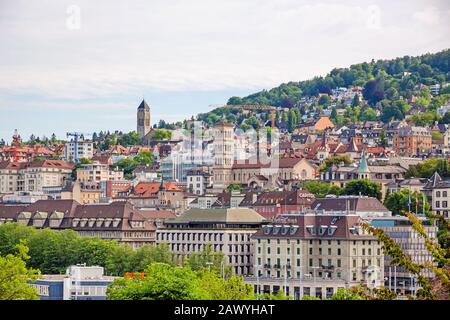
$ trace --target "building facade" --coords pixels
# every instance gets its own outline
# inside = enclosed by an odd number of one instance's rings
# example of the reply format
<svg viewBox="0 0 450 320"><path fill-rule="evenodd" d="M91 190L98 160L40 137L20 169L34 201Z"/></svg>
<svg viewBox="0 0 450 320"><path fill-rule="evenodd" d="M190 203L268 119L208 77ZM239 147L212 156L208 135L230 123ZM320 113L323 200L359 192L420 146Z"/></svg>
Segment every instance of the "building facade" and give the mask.
<svg viewBox="0 0 450 320"><path fill-rule="evenodd" d="M39 279L30 285L36 289L41 300L107 300L106 292L107 288L113 281L114 277L105 276L103 267L95 266L75 265L77 266L71 266L66 270L66 274L62 275L43 275L41 279Z"/></svg>
<svg viewBox="0 0 450 320"><path fill-rule="evenodd" d="M397 154L401 156L406 156L410 157L415 156L426 154L432 149L432 139L431 132L428 128L420 127L409 126L405 126L400 128L393 138L393 147Z"/></svg>
<svg viewBox="0 0 450 320"><path fill-rule="evenodd" d="M94 153L94 146L93 142L94 141L81 139L76 142L72 140L71 141L66 143L65 146L65 161L69 162L73 162L77 159L85 158L86 159L90 159L93 157ZM77 155L74 154L77 153Z"/></svg>
<svg viewBox="0 0 450 320"><path fill-rule="evenodd" d="M235 274L242 275L251 274L253 269L253 246L250 238L253 233L255 233L264 221L264 218L252 209L244 208L233 208L231 209L191 209L182 215L174 219L169 219L164 222L164 227L157 230L157 243L167 243L172 251L173 251L178 262L181 262L192 253L200 252L209 246L215 251L221 251L225 256L225 261L227 265L231 267Z"/></svg>
<svg viewBox="0 0 450 320"><path fill-rule="evenodd" d="M264 226L252 236L254 251L254 276L247 277L246 281L254 285L256 293L275 293L280 290L295 299L300 299L306 295L321 298L330 298L340 288L347 288L364 283L370 287L380 287L384 276L384 261L381 245L374 236L370 235L361 227L362 220L358 215L312 214L285 215Z"/></svg>
<svg viewBox="0 0 450 320"><path fill-rule="evenodd" d="M70 176L72 172L73 165L60 160L41 160L43 161L23 162L0 162L0 195L11 194L22 191L31 192L44 192L46 188L56 187L61 188L64 186L65 182Z"/></svg>
<svg viewBox="0 0 450 320"><path fill-rule="evenodd" d="M137 132L139 136L140 139L143 139L151 130L151 113L149 105L143 100L139 106L137 110Z"/></svg>

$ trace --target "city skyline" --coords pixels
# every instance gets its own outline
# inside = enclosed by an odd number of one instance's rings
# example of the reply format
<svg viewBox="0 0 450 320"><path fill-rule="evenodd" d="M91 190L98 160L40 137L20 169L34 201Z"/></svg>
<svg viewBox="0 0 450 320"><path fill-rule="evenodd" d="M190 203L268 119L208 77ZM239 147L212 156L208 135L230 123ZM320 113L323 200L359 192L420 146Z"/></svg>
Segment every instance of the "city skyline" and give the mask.
<svg viewBox="0 0 450 320"><path fill-rule="evenodd" d="M1 4L0 33L3 39L0 62L3 71L0 77L0 138L10 141L14 129L18 129L24 139L31 134L50 136L53 132L62 139L67 131L97 132L101 130L120 130L126 132L134 129L135 109L144 96L152 108L152 125L162 119L168 122L179 121L201 112L210 111L209 105L224 104L230 96L243 96L287 82L303 80L322 75L336 68L366 61L437 52L449 46L450 42L446 35L450 12L448 3L441 1L410 1L407 6L380 1L346 1L338 5L327 1L317 4L306 1L253 1L246 3L234 1L212 4L197 0L187 5L178 1L145 3L137 1L125 8L116 2L97 2L93 4L85 1L32 4L19 1L6 1ZM240 32L245 24L246 32Z"/></svg>

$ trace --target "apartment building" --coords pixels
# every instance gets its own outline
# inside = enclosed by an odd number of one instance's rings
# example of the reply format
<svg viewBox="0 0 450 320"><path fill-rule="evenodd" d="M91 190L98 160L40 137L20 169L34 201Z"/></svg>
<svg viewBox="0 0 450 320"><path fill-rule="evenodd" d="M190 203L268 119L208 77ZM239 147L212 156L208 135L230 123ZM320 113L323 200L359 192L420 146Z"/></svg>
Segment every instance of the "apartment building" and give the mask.
<svg viewBox="0 0 450 320"><path fill-rule="evenodd" d="M398 129L397 133L393 136L393 147L397 154L401 156L405 156L409 157L418 156L423 154L427 154L432 148L432 138L430 129L424 127L406 126Z"/></svg>
<svg viewBox="0 0 450 320"><path fill-rule="evenodd" d="M94 146L93 142L94 141L81 139L76 142L73 140L70 141L65 144L65 160L69 162L74 162L75 160L83 158L90 159L93 157L94 153Z"/></svg>
<svg viewBox="0 0 450 320"><path fill-rule="evenodd" d="M178 262L182 262L186 257L195 252L200 252L210 245L214 251L219 251L224 253L227 265L231 266L235 274L242 275L247 275L253 273L253 249L252 242L250 238L260 227L264 222L264 218L255 211L247 208L232 208L230 209L191 209L174 219L169 219L164 222L164 226L157 230L156 239L156 243L167 243L172 251L173 251Z"/></svg>
<svg viewBox="0 0 450 320"><path fill-rule="evenodd" d="M340 288L347 288L364 283L370 287L380 287L384 278L384 258L380 242L361 227L362 219L356 215L318 214L310 214L284 215L264 226L256 233L252 237L254 252L254 275L246 278L247 282L255 286L255 291L259 293L275 293L281 290L286 294L296 299L300 299L305 295L323 298L329 298Z"/></svg>
<svg viewBox="0 0 450 320"><path fill-rule="evenodd" d="M212 187L212 174L206 171L202 170L193 169L187 171L186 176L188 191L196 195L204 195L208 189Z"/></svg>
<svg viewBox="0 0 450 320"><path fill-rule="evenodd" d="M33 226L36 228L49 228L57 230L71 229L76 231L82 236L96 237L108 240L115 240L121 243L127 244L134 248L137 248L145 244L151 244L155 243L155 237L156 225L151 221L153 216L161 219L161 215L155 211L145 210L141 210L135 207L130 202L115 202L108 204L92 204L82 205L73 200L39 200L34 203L29 205L14 205L0 204L0 224L11 222L18 222L28 226Z"/></svg>
<svg viewBox="0 0 450 320"><path fill-rule="evenodd" d="M22 191L33 192L43 192L47 189L56 188L61 188L65 185L65 180L70 177L72 171L73 165L60 160L41 160L43 161L23 162L0 162L0 195L11 194Z"/></svg>
<svg viewBox="0 0 450 320"><path fill-rule="evenodd" d="M435 214L442 215L447 218L449 218L450 204L450 180L445 180L440 176L438 172L435 172L431 178L427 181L423 188L423 192L427 197L428 202L431 204L431 211Z"/></svg>
<svg viewBox="0 0 450 320"><path fill-rule="evenodd" d="M123 180L124 176L122 171L117 168L111 168L108 164L103 164L97 161L96 161L91 164L82 164L77 170L77 180L84 183L93 182L99 183L103 181L114 180Z"/></svg>
<svg viewBox="0 0 450 320"><path fill-rule="evenodd" d="M424 239L418 235L416 231L412 228L411 224L407 217L401 216L394 216L390 217L381 217L372 219L369 223L373 226L384 230L386 234L400 246L403 251L411 257L414 262L421 263L428 262L432 263L433 259L432 255L427 249ZM414 276L403 267L397 266L392 263L392 258L386 255L384 258L385 287L403 295L407 294L415 296L419 287L417 280ZM425 231L430 239L436 239L437 235L438 227L432 224L423 217L421 217ZM434 276L432 272L424 272L424 276L430 278Z"/></svg>

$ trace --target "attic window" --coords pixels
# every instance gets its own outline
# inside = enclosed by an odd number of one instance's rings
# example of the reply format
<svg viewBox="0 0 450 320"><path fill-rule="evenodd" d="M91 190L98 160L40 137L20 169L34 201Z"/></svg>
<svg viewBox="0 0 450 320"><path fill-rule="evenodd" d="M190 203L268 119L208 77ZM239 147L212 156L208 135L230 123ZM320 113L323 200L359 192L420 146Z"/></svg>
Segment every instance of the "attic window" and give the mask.
<svg viewBox="0 0 450 320"><path fill-rule="evenodd" d="M351 233L355 235L359 234L359 230L357 228L353 227L352 227L349 229L350 233Z"/></svg>
<svg viewBox="0 0 450 320"><path fill-rule="evenodd" d="M333 236L337 229L337 226L330 226L330 228L328 228L328 235Z"/></svg>
<svg viewBox="0 0 450 320"><path fill-rule="evenodd" d="M321 225L319 228L319 234L320 236L324 235L328 228L328 226L326 225Z"/></svg>
<svg viewBox="0 0 450 320"><path fill-rule="evenodd" d="M281 228L281 226L277 225L275 225L273 231L273 235L277 235L279 232Z"/></svg>
<svg viewBox="0 0 450 320"><path fill-rule="evenodd" d="M298 229L298 225L293 225L292 227L291 225L290 231L290 235L294 235L296 233Z"/></svg>
<svg viewBox="0 0 450 320"><path fill-rule="evenodd" d="M308 225L307 227L306 225L306 230L312 235L316 235L316 231L313 225Z"/></svg>
<svg viewBox="0 0 450 320"><path fill-rule="evenodd" d="M271 232L273 228L271 225L269 225L265 227L264 226L263 231L265 235L269 235Z"/></svg>

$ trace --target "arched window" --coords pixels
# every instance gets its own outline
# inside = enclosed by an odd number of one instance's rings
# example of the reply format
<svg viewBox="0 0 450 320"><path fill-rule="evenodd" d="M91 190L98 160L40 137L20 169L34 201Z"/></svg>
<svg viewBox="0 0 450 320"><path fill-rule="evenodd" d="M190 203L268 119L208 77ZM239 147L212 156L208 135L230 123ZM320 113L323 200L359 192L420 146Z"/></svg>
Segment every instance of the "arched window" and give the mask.
<svg viewBox="0 0 450 320"><path fill-rule="evenodd" d="M443 191L442 195L443 197L447 197L447 191Z"/></svg>
<svg viewBox="0 0 450 320"><path fill-rule="evenodd" d="M440 191L437 191L436 193L436 197L440 197L441 194Z"/></svg>

